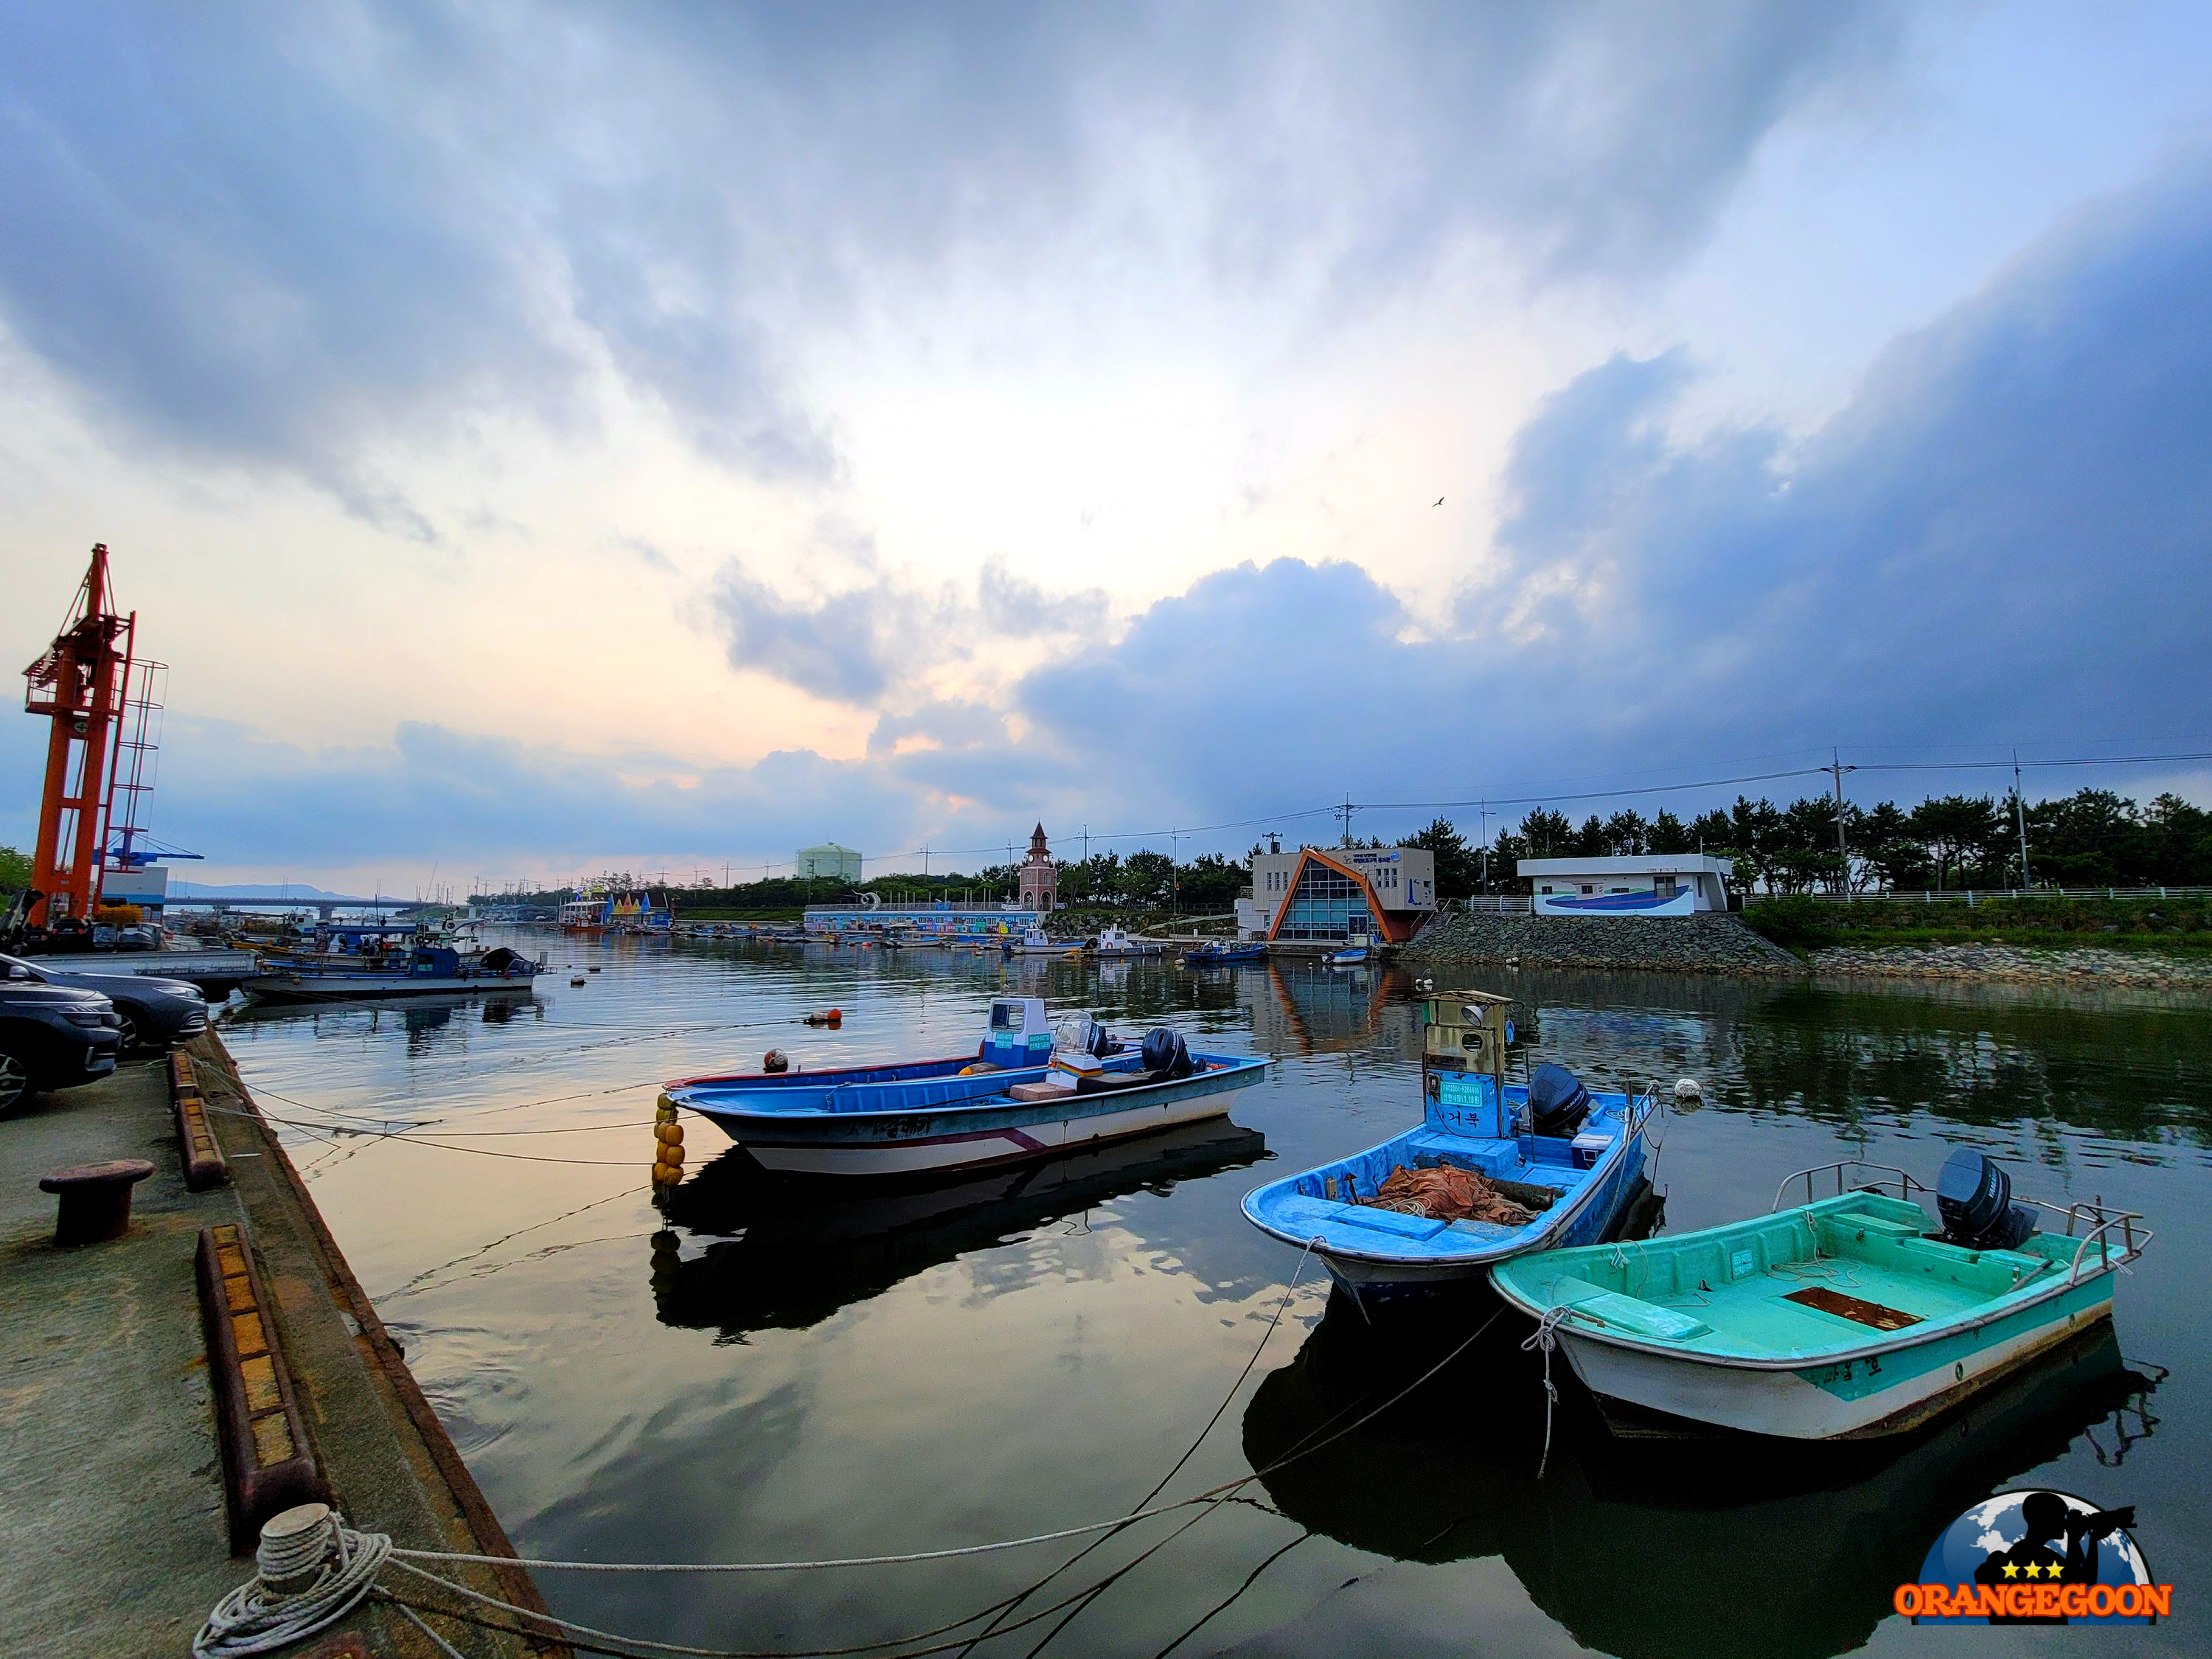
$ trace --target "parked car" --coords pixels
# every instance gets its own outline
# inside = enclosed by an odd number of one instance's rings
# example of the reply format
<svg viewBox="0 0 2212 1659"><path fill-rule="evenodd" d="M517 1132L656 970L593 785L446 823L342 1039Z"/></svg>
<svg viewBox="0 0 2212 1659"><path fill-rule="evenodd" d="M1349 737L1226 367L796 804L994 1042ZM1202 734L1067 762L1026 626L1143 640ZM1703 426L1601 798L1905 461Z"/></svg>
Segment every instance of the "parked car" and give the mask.
<svg viewBox="0 0 2212 1659"><path fill-rule="evenodd" d="M30 1094L92 1082L114 1071L122 1045L121 1019L106 997L88 988L46 982L38 975L9 961L0 961L0 1115L15 1110Z"/></svg>
<svg viewBox="0 0 2212 1659"><path fill-rule="evenodd" d="M11 982L17 978L16 969L45 984L77 988L101 994L111 1003L119 1020L124 1053L143 1048L163 1048L207 1029L209 1007L198 987L189 982L150 975L101 971L95 967L78 968L73 961L65 965L51 957L27 959L0 954L0 965L7 968Z"/></svg>
<svg viewBox="0 0 2212 1659"><path fill-rule="evenodd" d="M153 951L160 948L158 939L153 929L145 926L133 925L122 927L117 933L114 948L119 951Z"/></svg>

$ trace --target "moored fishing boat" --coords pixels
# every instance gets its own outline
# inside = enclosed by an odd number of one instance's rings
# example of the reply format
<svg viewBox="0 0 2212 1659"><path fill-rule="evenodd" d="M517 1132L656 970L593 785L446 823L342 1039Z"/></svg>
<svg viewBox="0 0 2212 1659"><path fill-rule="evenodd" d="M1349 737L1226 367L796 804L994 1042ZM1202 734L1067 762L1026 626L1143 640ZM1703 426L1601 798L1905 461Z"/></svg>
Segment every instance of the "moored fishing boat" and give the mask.
<svg viewBox="0 0 2212 1659"><path fill-rule="evenodd" d="M1268 952L1264 943L1211 944L1184 952L1182 960L1188 965L1198 966L1224 965L1265 960Z"/></svg>
<svg viewBox="0 0 2212 1659"><path fill-rule="evenodd" d="M997 998L993 1002L988 1030L976 1058L901 1063L824 1073L793 1073L695 1078L667 1085L661 1102L714 1121L763 1167L782 1173L854 1176L915 1175L1014 1161L1217 1116L1227 1110L1226 1093L1260 1080L1267 1061L1240 1056L1193 1054L1176 1033L1156 1030L1137 1047L1115 1042L1088 1018L1066 1045L1056 1045L1039 998Z"/></svg>
<svg viewBox="0 0 2212 1659"><path fill-rule="evenodd" d="M1073 939L1055 939L1046 933L1041 925L1032 923L1019 936L1007 939L1002 947L1006 953L1011 955L1064 955L1079 951L1080 947Z"/></svg>
<svg viewBox="0 0 2212 1659"><path fill-rule="evenodd" d="M1330 966L1349 966L1364 963L1370 959L1370 949L1364 945L1344 948L1326 953L1323 957L1325 964Z"/></svg>
<svg viewBox="0 0 2212 1659"><path fill-rule="evenodd" d="M270 970L247 977L240 987L249 997L270 1003L348 1001L468 993L528 994L545 963L501 946L469 957L447 945L418 945L410 950L389 954L374 961L322 958L308 962L270 964Z"/></svg>
<svg viewBox="0 0 2212 1659"><path fill-rule="evenodd" d="M1513 1035L1509 999L1481 993L1458 993L1425 1000L1422 1066L1423 1123L1363 1152L1258 1188L1243 1203L1252 1224L1290 1246L1310 1249L1358 1299L1478 1281L1492 1263L1528 1252L1606 1239L1626 1212L1644 1165L1646 1128L1657 1104L1654 1094L1590 1092L1559 1066L1540 1066L1527 1085L1506 1082L1505 1056Z"/></svg>
<svg viewBox="0 0 2212 1659"><path fill-rule="evenodd" d="M1491 1275L1503 1297L1538 1319L1616 1426L1630 1432L1738 1431L1796 1440L1847 1440L1906 1431L2012 1373L2039 1353L2111 1318L2115 1273L2138 1258L2152 1236L2137 1213L2094 1203L2013 1205L2003 1170L1981 1154L1960 1148L1946 1164L1936 1191L1939 1227L1910 1194L1927 1189L1901 1170L1841 1162L1788 1177L1770 1214L1716 1228L1609 1249L1565 1250L1500 1266ZM1837 1195L1780 1208L1790 1187L1833 1172ZM1852 1171L1871 1171L1898 1191L1840 1190Z"/></svg>
<svg viewBox="0 0 2212 1659"><path fill-rule="evenodd" d="M1081 948L1085 955L1100 959L1114 959L1160 956L1168 949L1164 942L1131 935L1120 927L1109 925L1102 928L1097 935L1085 940Z"/></svg>

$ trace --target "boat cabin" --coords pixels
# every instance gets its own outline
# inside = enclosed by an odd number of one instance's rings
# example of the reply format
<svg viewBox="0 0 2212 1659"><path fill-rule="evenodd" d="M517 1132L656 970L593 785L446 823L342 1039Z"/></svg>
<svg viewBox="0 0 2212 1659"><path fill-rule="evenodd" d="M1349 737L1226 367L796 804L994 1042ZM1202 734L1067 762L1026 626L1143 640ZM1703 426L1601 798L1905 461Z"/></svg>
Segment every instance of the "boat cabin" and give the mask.
<svg viewBox="0 0 2212 1659"><path fill-rule="evenodd" d="M1481 1139L1507 1139L1512 1131L1504 1103L1507 1050L1516 1036L1511 999L1497 994L1466 990L1423 1000L1422 1079L1425 1112L1431 1127L1455 1134Z"/></svg>
<svg viewBox="0 0 2212 1659"><path fill-rule="evenodd" d="M992 1000L988 1025L980 1056L981 1061L1006 1070L1048 1065L1055 1040L1047 1019L1044 1000L1036 998L998 997Z"/></svg>

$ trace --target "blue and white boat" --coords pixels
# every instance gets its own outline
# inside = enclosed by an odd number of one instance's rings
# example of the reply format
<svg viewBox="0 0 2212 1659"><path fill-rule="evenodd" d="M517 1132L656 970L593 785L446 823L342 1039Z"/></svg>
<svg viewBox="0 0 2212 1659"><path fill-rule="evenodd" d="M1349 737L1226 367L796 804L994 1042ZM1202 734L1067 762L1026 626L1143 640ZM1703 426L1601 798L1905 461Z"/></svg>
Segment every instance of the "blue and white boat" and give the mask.
<svg viewBox="0 0 2212 1659"><path fill-rule="evenodd" d="M1224 965L1265 960L1268 951L1264 942L1240 944L1211 944L1184 952L1182 958L1186 964L1195 966Z"/></svg>
<svg viewBox="0 0 2212 1659"><path fill-rule="evenodd" d="M1376 1296L1442 1288L1480 1279L1491 1265L1531 1251L1601 1242L1618 1227L1636 1194L1645 1162L1646 1130L1658 1103L1654 1093L1587 1091L1558 1066L1538 1068L1531 1085L1505 1082L1510 1000L1479 992L1431 997L1424 1002L1423 1122L1373 1147L1261 1187L1246 1196L1243 1207L1251 1223L1290 1247L1310 1249L1363 1306ZM1481 1177L1480 1187L1531 1217L1518 1224L1419 1212L1382 1190L1401 1170L1419 1182L1424 1170L1469 1171Z"/></svg>
<svg viewBox="0 0 2212 1659"><path fill-rule="evenodd" d="M1323 957L1325 964L1330 966L1348 966L1364 964L1370 959L1370 949L1364 945L1354 945L1326 953Z"/></svg>
<svg viewBox="0 0 2212 1659"><path fill-rule="evenodd" d="M993 1000L988 1030L976 1056L884 1064L826 1073L751 1073L690 1079L665 1085L661 1103L696 1113L717 1124L762 1167L785 1174L855 1176L915 1176L1037 1158L1225 1115L1228 1093L1261 1080L1267 1061L1243 1056L1193 1054L1176 1033L1156 1030L1139 1045L1116 1043L1087 1018L1065 1044L1056 1043L1041 999L1003 997Z"/></svg>

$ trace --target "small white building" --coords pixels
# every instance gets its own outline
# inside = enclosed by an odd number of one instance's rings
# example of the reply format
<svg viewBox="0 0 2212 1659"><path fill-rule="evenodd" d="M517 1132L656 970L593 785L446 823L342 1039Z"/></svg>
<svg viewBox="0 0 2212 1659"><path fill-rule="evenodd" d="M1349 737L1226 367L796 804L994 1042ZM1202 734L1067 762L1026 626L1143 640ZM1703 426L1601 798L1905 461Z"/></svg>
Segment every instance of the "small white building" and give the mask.
<svg viewBox="0 0 2212 1659"><path fill-rule="evenodd" d="M1526 859L1518 860L1518 874L1532 880L1533 909L1539 915L1681 915L1729 909L1727 879L1733 869L1729 860L1695 854Z"/></svg>

